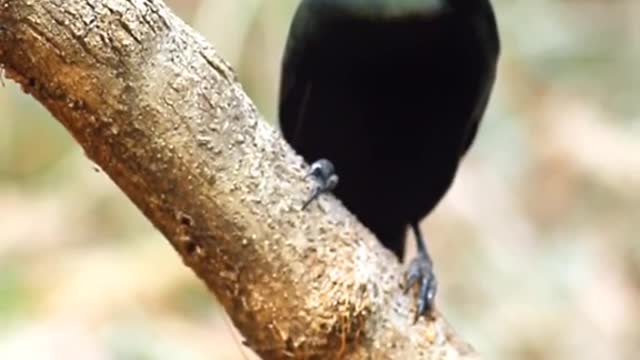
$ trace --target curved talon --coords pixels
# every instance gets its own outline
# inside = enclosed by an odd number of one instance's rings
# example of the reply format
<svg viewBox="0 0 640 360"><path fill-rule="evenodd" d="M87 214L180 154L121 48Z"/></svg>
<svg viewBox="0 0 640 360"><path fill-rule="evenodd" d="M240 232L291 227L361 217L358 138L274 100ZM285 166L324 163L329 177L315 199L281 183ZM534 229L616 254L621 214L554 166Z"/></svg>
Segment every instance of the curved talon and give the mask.
<svg viewBox="0 0 640 360"><path fill-rule="evenodd" d="M433 269L431 260L427 257L421 254L419 254L411 263L408 270L406 279L404 292L406 293L417 284L420 284L417 300L416 312L414 318L414 323L416 323L420 316L424 316L433 311L437 289L437 281Z"/></svg>
<svg viewBox="0 0 640 360"><path fill-rule="evenodd" d="M308 172L305 176L305 178L312 177L316 180L317 184L312 191L308 199L303 203L302 210L306 209L308 206L322 194L332 191L338 185L338 177L335 173L334 165L328 159L319 159L312 164Z"/></svg>
<svg viewBox="0 0 640 360"><path fill-rule="evenodd" d="M420 285L417 298L416 313L414 317L414 325L421 316L433 313L435 303L435 299L437 291L437 281L433 267L433 263L428 253L425 242L417 223L412 223L411 226L415 234L418 254L411 262L408 269L405 284L405 293L419 283Z"/></svg>
<svg viewBox="0 0 640 360"><path fill-rule="evenodd" d="M435 296L437 289L437 279L433 275L422 279L418 300L417 311L414 318L414 323L416 323L419 317L432 313L434 309Z"/></svg>
<svg viewBox="0 0 640 360"><path fill-rule="evenodd" d="M305 210L308 206L310 204L319 197L319 196L322 192L319 186L315 186L307 200L304 202L302 207L301 210Z"/></svg>

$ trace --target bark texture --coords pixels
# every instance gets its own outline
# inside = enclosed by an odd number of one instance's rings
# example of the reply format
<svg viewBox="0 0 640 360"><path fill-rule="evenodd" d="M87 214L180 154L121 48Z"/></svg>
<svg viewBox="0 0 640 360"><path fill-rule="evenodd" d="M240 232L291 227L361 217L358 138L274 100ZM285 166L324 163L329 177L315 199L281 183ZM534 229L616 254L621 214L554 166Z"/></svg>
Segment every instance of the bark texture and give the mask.
<svg viewBox="0 0 640 360"><path fill-rule="evenodd" d="M0 65L13 80L45 106L71 133L89 157L100 166L167 238L188 266L207 284L246 338L246 344L265 359L296 358L323 359L464 359L474 357L472 349L458 338L439 314L434 321L421 320L413 326L414 296L402 294L403 268L343 206L331 196L324 196L306 211L299 210L310 189L303 179L306 166L269 124L262 120L229 66L206 41L175 16L160 0L0 0Z"/></svg>

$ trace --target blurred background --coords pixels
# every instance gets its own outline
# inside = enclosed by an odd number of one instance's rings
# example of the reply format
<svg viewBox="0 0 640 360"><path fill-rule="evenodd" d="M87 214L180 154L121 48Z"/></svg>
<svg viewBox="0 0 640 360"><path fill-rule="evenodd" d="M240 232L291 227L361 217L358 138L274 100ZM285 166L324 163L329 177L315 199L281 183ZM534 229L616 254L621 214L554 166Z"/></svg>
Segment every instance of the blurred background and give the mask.
<svg viewBox="0 0 640 360"><path fill-rule="evenodd" d="M489 359L638 359L640 355L640 83L640 3L636 0L493 0L504 46L496 89L476 143L463 164L453 189L425 224L440 281L439 306L457 330ZM67 133L35 100L21 93L9 80L0 89L0 359L245 359L251 352L242 347L223 311L163 238L112 183L83 154ZM243 85L268 120L275 123L280 58L286 33L297 0L174 0L168 2L178 15L206 36L239 73Z"/></svg>

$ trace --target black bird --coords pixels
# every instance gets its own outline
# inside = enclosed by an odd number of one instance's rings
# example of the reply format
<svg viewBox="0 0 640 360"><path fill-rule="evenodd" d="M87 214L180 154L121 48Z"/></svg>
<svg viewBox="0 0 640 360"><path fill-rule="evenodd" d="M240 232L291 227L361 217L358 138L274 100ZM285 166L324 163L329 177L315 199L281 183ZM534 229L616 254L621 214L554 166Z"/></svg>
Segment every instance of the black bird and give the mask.
<svg viewBox="0 0 640 360"><path fill-rule="evenodd" d="M416 235L418 254L408 268L406 290L420 283L416 318L432 310L437 285L431 260L418 227L419 221L432 211L451 185L461 159L473 142L492 90L500 46L495 18L489 0L302 0L293 19L283 59L279 106L280 123L285 139L308 161L323 160L313 164L311 172L320 182L312 198L330 189L384 244L402 260L406 229L410 226Z"/></svg>

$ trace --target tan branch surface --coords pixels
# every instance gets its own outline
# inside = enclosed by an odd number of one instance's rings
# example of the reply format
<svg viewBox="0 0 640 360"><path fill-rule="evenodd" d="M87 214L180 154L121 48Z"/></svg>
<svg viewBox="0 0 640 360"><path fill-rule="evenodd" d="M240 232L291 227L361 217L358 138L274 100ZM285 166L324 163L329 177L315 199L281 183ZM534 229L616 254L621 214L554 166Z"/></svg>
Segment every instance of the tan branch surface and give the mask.
<svg viewBox="0 0 640 360"><path fill-rule="evenodd" d="M472 349L458 338L442 318L412 325L414 297L403 295L400 285L404 271L394 257L332 197L324 197L306 211L299 210L310 188L303 178L306 166L269 124L262 120L229 66L202 37L189 28L159 0L0 0L0 64L7 74L46 107L82 145L88 157L98 164L168 239L181 256L216 295L246 339L247 344L264 358L427 359L457 359L474 357Z"/></svg>

